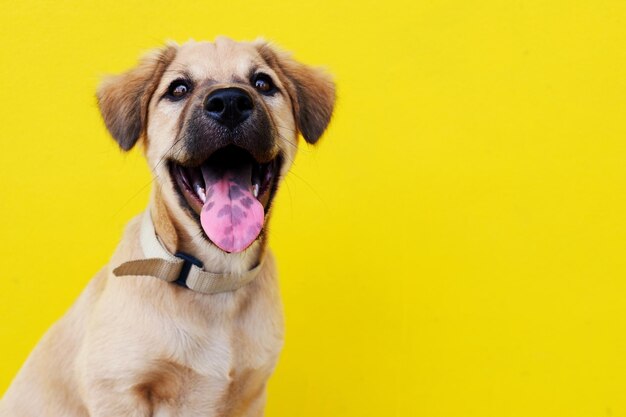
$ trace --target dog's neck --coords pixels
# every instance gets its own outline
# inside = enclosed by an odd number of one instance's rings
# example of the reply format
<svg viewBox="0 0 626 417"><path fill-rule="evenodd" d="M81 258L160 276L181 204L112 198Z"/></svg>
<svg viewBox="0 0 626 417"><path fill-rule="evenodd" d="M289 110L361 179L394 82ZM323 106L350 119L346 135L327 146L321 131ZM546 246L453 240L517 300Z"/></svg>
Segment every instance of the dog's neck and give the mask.
<svg viewBox="0 0 626 417"><path fill-rule="evenodd" d="M247 249L240 253L226 253L208 241L203 235L197 224L180 207L177 201L168 201L165 194L156 189L152 194L149 208L157 236L171 253L182 252L192 255L201 261L210 272L232 274L243 274L258 265L264 253L265 242L263 237L255 242Z"/></svg>

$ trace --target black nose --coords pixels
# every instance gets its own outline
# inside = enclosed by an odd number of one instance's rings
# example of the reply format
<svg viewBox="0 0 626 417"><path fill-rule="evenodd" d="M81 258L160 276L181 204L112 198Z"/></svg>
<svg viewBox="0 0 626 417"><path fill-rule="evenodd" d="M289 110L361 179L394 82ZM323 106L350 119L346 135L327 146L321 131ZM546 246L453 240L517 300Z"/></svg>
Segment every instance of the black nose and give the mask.
<svg viewBox="0 0 626 417"><path fill-rule="evenodd" d="M214 91L206 98L205 105L205 110L210 117L222 124L232 128L240 124L248 118L252 112L253 108L253 103L251 98L245 91L238 88L225 88Z"/></svg>

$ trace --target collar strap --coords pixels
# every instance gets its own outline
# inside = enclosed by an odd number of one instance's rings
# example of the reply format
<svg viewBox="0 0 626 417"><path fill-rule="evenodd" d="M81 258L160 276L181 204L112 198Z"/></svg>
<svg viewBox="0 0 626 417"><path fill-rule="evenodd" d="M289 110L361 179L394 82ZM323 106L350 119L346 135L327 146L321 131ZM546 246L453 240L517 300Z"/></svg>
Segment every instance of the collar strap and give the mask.
<svg viewBox="0 0 626 417"><path fill-rule="evenodd" d="M164 246L156 234L150 213L146 211L142 217L140 236L140 242L145 258L124 262L112 271L116 277L129 276L149 276L180 285L200 293L212 294L237 290L252 281L258 274L262 266L262 260L252 269L242 274L212 273L204 270L202 262L190 255L178 252L173 256Z"/></svg>

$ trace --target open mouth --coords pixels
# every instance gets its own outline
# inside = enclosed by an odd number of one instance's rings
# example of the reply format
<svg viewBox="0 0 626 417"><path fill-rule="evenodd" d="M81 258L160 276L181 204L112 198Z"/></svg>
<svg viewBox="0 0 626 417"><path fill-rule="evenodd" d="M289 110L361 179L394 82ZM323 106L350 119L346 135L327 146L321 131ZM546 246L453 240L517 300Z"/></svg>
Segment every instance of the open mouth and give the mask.
<svg viewBox="0 0 626 417"><path fill-rule="evenodd" d="M183 166L173 161L170 162L170 172L174 180L177 190L189 207L199 218L201 226L207 237L216 245L226 252L241 252L251 245L261 233L265 220L265 216L275 192L281 163L280 155L265 163L258 163L248 151L235 146L228 146L215 152L199 166L191 167Z"/></svg>

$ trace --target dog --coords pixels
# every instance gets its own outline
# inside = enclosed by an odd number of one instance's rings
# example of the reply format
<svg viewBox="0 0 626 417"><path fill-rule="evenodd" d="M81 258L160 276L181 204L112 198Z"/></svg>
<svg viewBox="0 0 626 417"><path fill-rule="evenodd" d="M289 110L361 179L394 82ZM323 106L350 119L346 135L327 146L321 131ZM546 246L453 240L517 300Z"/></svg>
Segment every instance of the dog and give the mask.
<svg viewBox="0 0 626 417"><path fill-rule="evenodd" d="M147 210L130 221L109 263L99 271L67 313L52 326L32 352L0 402L0 417L50 416L79 417L143 416L262 416L266 397L266 384L274 368L283 343L283 319L274 259L267 246L267 229L274 197L296 154L300 135L311 145L319 140L331 120L335 101L335 84L325 71L298 62L265 41L238 42L222 37L214 41L167 45L145 56L134 70L104 80L96 94L105 126L124 152L140 145L155 179Z"/></svg>

